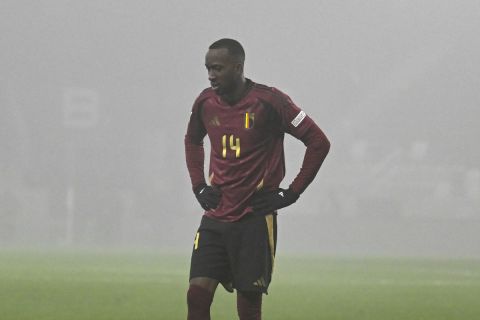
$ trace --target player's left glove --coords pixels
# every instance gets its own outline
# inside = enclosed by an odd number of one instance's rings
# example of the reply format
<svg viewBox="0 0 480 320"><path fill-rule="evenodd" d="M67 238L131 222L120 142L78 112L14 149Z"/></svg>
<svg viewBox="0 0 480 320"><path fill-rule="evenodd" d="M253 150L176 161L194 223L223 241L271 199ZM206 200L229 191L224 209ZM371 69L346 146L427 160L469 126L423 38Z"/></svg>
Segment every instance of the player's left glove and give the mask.
<svg viewBox="0 0 480 320"><path fill-rule="evenodd" d="M274 191L261 192L253 195L250 203L255 213L269 214L274 211L288 206L296 202L299 197L300 196L292 191L293 190L280 188Z"/></svg>
<svg viewBox="0 0 480 320"><path fill-rule="evenodd" d="M202 183L193 190L196 197L203 209L207 211L213 209L217 208L219 204L221 196L221 193L219 189L211 186L209 186L204 183Z"/></svg>

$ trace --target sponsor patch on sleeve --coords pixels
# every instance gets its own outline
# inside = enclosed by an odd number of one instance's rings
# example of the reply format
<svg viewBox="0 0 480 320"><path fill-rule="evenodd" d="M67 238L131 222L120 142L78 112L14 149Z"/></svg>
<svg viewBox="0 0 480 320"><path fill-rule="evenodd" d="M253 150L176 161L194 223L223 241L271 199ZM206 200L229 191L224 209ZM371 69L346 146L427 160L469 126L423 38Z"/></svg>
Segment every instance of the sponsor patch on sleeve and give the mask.
<svg viewBox="0 0 480 320"><path fill-rule="evenodd" d="M306 114L303 110L301 111L300 111L298 115L291 121L291 123L294 127L298 127L299 124L303 121L306 116Z"/></svg>

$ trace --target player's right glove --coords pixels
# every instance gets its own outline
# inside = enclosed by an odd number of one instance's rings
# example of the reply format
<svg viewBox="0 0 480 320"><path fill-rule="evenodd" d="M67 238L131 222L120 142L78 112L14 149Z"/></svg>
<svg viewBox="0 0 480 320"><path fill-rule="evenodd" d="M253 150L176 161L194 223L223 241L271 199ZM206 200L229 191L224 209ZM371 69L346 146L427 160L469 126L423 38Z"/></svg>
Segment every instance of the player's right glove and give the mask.
<svg viewBox="0 0 480 320"><path fill-rule="evenodd" d="M252 198L250 203L255 213L268 214L279 209L286 207L296 202L299 197L300 196L289 189L285 189L279 188L274 191L270 191L262 192L255 194Z"/></svg>
<svg viewBox="0 0 480 320"><path fill-rule="evenodd" d="M219 189L208 185L204 183L194 188L196 189L193 190L198 201L204 210L209 210L214 209L218 206L221 197L221 193Z"/></svg>

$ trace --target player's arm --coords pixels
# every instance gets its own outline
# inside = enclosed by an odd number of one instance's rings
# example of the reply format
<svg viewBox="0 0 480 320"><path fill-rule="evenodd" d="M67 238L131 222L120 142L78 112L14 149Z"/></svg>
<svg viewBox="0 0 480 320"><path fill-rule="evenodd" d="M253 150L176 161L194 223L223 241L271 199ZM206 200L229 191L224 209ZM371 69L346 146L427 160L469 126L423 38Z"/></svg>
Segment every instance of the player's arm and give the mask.
<svg viewBox="0 0 480 320"><path fill-rule="evenodd" d="M301 169L287 190L280 188L276 190L255 195L252 201L252 205L255 211L262 212L267 212L276 210L290 205L297 201L299 197L313 180L318 172L330 149L330 142L321 129L317 126L315 122L293 103L288 96L281 94L281 101L277 104L281 106L277 108L279 119L282 130L290 134L303 142L306 147L305 153Z"/></svg>
<svg viewBox="0 0 480 320"><path fill-rule="evenodd" d="M314 179L325 159L330 149L330 142L321 129L312 121L312 123L302 136L298 137L304 144L306 148L302 165L300 170L296 177L290 185L289 188L294 193L299 195L303 193L308 186Z"/></svg>
<svg viewBox="0 0 480 320"><path fill-rule="evenodd" d="M206 135L206 131L201 116L201 105L197 100L193 106L184 141L185 145L185 154L187 166L191 180L193 192L203 209L208 210L213 209L217 207L221 196L219 190L213 188L205 183L204 168L204 149L203 140Z"/></svg>

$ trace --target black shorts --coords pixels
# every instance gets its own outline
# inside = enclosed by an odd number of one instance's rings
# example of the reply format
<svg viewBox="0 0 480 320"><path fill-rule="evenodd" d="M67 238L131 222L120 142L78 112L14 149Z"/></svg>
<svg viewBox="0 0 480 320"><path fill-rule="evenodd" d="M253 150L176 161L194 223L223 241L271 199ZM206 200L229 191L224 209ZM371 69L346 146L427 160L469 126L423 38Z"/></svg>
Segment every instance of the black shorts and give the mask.
<svg viewBox="0 0 480 320"><path fill-rule="evenodd" d="M190 279L197 277L206 277L215 279L222 283L229 283L239 291L254 291L266 293L271 280L275 255L277 231L276 213L267 215L256 215L250 214L235 222L222 222L203 216L200 226L195 237L191 260Z"/></svg>

